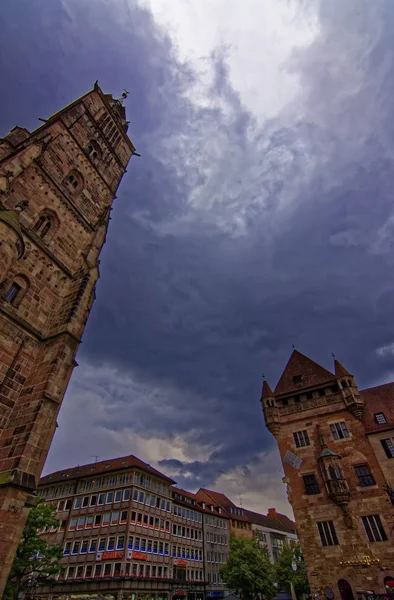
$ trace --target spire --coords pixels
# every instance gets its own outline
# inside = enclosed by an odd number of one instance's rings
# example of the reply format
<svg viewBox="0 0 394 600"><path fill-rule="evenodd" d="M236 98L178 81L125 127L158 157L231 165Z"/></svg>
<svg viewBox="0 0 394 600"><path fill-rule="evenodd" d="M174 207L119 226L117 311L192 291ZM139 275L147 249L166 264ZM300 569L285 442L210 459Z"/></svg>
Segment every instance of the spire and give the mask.
<svg viewBox="0 0 394 600"><path fill-rule="evenodd" d="M275 395L287 394L302 389L334 381L334 375L329 371L298 351L294 350L283 372L275 389Z"/></svg>
<svg viewBox="0 0 394 600"><path fill-rule="evenodd" d="M335 359L334 361L335 371L335 376L338 378L346 376L352 377L352 376L347 370L339 361Z"/></svg>
<svg viewBox="0 0 394 600"><path fill-rule="evenodd" d="M274 395L269 385L266 380L264 380L262 390L262 399L268 398L269 397L273 397Z"/></svg>

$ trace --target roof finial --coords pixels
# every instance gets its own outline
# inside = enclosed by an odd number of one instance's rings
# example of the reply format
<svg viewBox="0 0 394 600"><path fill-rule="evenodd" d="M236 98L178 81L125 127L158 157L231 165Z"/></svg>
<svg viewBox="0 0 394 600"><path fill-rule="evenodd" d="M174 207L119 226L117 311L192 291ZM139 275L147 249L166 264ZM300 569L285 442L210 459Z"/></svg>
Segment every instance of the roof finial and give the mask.
<svg viewBox="0 0 394 600"><path fill-rule="evenodd" d="M262 377L263 381L265 381L265 375L263 372Z"/></svg>
<svg viewBox="0 0 394 600"><path fill-rule="evenodd" d="M293 342L292 347L295 351L295 346Z"/></svg>
<svg viewBox="0 0 394 600"><path fill-rule="evenodd" d="M335 355L336 354L332 353L332 356L334 360L336 359Z"/></svg>

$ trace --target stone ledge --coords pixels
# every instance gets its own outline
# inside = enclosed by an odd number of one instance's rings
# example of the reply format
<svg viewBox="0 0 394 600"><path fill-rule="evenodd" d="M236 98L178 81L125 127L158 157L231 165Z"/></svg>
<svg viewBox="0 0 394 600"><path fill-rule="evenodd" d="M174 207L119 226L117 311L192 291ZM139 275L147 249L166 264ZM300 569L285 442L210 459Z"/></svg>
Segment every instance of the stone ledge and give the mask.
<svg viewBox="0 0 394 600"><path fill-rule="evenodd" d="M36 488L35 477L31 474L25 472L18 469L13 470L0 473L0 488L10 486L19 487L29 491L30 492L35 492Z"/></svg>

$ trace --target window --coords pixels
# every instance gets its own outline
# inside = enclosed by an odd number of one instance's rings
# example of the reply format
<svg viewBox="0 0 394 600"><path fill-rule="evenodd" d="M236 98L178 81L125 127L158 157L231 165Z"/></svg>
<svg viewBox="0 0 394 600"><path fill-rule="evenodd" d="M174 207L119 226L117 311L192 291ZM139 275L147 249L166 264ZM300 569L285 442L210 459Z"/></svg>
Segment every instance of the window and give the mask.
<svg viewBox="0 0 394 600"><path fill-rule="evenodd" d="M99 505L103 505L105 501L105 493L101 493L100 495L99 493L98 500L97 504Z"/></svg>
<svg viewBox="0 0 394 600"><path fill-rule="evenodd" d="M78 497L79 498L76 498L74 505L74 509L77 509L81 507L82 502L82 498Z"/></svg>
<svg viewBox="0 0 394 600"><path fill-rule="evenodd" d="M297 385L302 384L303 378L303 376L301 375L297 375L293 376L293 383Z"/></svg>
<svg viewBox="0 0 394 600"><path fill-rule="evenodd" d="M100 514L96 514L94 520L94 527L98 527L101 525L101 521L102 515Z"/></svg>
<svg viewBox="0 0 394 600"><path fill-rule="evenodd" d="M98 547L98 551L103 551L105 550L106 538L100 538Z"/></svg>
<svg viewBox="0 0 394 600"><path fill-rule="evenodd" d="M104 577L106 576L110 576L111 574L112 564L110 563L108 563L104 565Z"/></svg>
<svg viewBox="0 0 394 600"><path fill-rule="evenodd" d="M133 536L129 536L128 541L128 549L133 549Z"/></svg>
<svg viewBox="0 0 394 600"><path fill-rule="evenodd" d="M391 439L389 438L381 440L381 442L382 446L388 458L394 458L394 446Z"/></svg>
<svg viewBox="0 0 394 600"><path fill-rule="evenodd" d="M368 538L370 542L387 541L387 536L384 529L379 515L363 516L362 519Z"/></svg>
<svg viewBox="0 0 394 600"><path fill-rule="evenodd" d="M115 546L115 538L116 537L112 536L108 538L107 550L110 551L114 550Z"/></svg>
<svg viewBox="0 0 394 600"><path fill-rule="evenodd" d="M5 301L10 302L8 303L13 304L17 297L19 292L21 291L21 286L14 282L11 285L4 295L3 297Z"/></svg>
<svg viewBox="0 0 394 600"><path fill-rule="evenodd" d="M70 510L72 505L72 500L70 499L68 499L65 501L64 510Z"/></svg>
<svg viewBox="0 0 394 600"><path fill-rule="evenodd" d="M43 239L50 229L52 224L51 219L48 215L41 215L36 222L33 228L34 232L35 231L39 237Z"/></svg>
<svg viewBox="0 0 394 600"><path fill-rule="evenodd" d="M73 192L79 190L77 189L82 189L83 185L83 181L82 177L76 170L70 172L68 176L66 177L65 182L66 186Z"/></svg>
<svg viewBox="0 0 394 600"><path fill-rule="evenodd" d="M119 512L117 511L113 512L112 511L111 518L111 525L117 524L119 519Z"/></svg>
<svg viewBox="0 0 394 600"><path fill-rule="evenodd" d="M82 565L78 566L77 567L76 574L76 578L82 578L83 576L83 572L84 566Z"/></svg>
<svg viewBox="0 0 394 600"><path fill-rule="evenodd" d="M86 578L90 578L92 575L93 565L89 564L91 565L87 565L85 569L85 576Z"/></svg>
<svg viewBox="0 0 394 600"><path fill-rule="evenodd" d="M59 528L59 532L64 532L66 530L67 520L61 520L60 523Z"/></svg>
<svg viewBox="0 0 394 600"><path fill-rule="evenodd" d="M67 577L68 578L73 578L74 576L75 568L76 567L72 566L68 568Z"/></svg>
<svg viewBox="0 0 394 600"><path fill-rule="evenodd" d="M307 475L303 475L303 479L304 483L305 491L307 495L312 495L320 493L318 482L317 482L315 474L309 474Z"/></svg>
<svg viewBox="0 0 394 600"><path fill-rule="evenodd" d="M122 536L118 536L117 545L117 550L123 550L124 548L124 543L125 539L124 535L120 535Z"/></svg>
<svg viewBox="0 0 394 600"><path fill-rule="evenodd" d="M355 471L359 480L359 485L362 487L366 487L374 485L376 483L368 465L358 465L360 466L355 466Z"/></svg>
<svg viewBox="0 0 394 600"><path fill-rule="evenodd" d="M330 424L330 427L334 440L342 439L347 438L349 437L349 433L347 428L345 422L340 422L336 423Z"/></svg>
<svg viewBox="0 0 394 600"><path fill-rule="evenodd" d="M321 540L323 546L327 546L338 545L338 541L333 522L331 521L325 521L319 522L317 524Z"/></svg>
<svg viewBox="0 0 394 600"><path fill-rule="evenodd" d="M94 573L94 577L100 577L101 574L102 566L101 564L96 564L95 567Z"/></svg>
<svg viewBox="0 0 394 600"><path fill-rule="evenodd" d="M121 502L122 496L122 490L118 490L115 492L115 496L114 501L116 503Z"/></svg>
<svg viewBox="0 0 394 600"><path fill-rule="evenodd" d="M86 521L85 528L91 528L93 524L93 515L89 515L86 517Z"/></svg>
<svg viewBox="0 0 394 600"><path fill-rule="evenodd" d="M92 495L90 501L90 506L96 506L97 502L97 495Z"/></svg>
<svg viewBox="0 0 394 600"><path fill-rule="evenodd" d="M81 546L80 553L82 554L86 554L88 549L88 540L83 540Z"/></svg>
<svg viewBox="0 0 394 600"><path fill-rule="evenodd" d="M89 552L96 552L97 544L97 540L95 539L91 539L90 541Z"/></svg>
<svg viewBox="0 0 394 600"><path fill-rule="evenodd" d="M381 413L375 413L374 416L376 423L379 425L387 424L387 420L384 414L385 413L379 412Z"/></svg>
<svg viewBox="0 0 394 600"><path fill-rule="evenodd" d="M129 489L125 489L123 493L123 501L129 501L131 496L131 490Z"/></svg>
<svg viewBox="0 0 394 600"><path fill-rule="evenodd" d="M306 430L295 432L293 434L295 442L297 448L308 446L310 445L310 442L308 434Z"/></svg>
<svg viewBox="0 0 394 600"><path fill-rule="evenodd" d="M80 545L80 541L74 541L72 552L72 554L78 554Z"/></svg>
<svg viewBox="0 0 394 600"><path fill-rule="evenodd" d="M84 517L79 517L77 524L77 530L83 529L85 522L85 517L83 516Z"/></svg>
<svg viewBox="0 0 394 600"><path fill-rule="evenodd" d="M102 522L102 526L108 526L110 521L110 513L104 513L103 515Z"/></svg>
<svg viewBox="0 0 394 600"><path fill-rule="evenodd" d="M101 153L100 146L93 140L89 142L89 144L86 149L86 153L89 157L95 161L100 160L101 156Z"/></svg>
<svg viewBox="0 0 394 600"><path fill-rule="evenodd" d="M77 522L77 518L72 518L70 521L69 527L69 531L71 531L75 530Z"/></svg>
<svg viewBox="0 0 394 600"><path fill-rule="evenodd" d="M88 506L89 502L89 497L87 496L88 497L84 497L82 501L82 507L85 508Z"/></svg>
<svg viewBox="0 0 394 600"><path fill-rule="evenodd" d="M106 499L106 503L108 504L113 502L113 498L114 494L113 492L108 492L107 495Z"/></svg>
<svg viewBox="0 0 394 600"><path fill-rule="evenodd" d="M71 542L66 542L66 543L64 547L63 553L64 555L68 555L70 554L71 546Z"/></svg>
<svg viewBox="0 0 394 600"><path fill-rule="evenodd" d="M120 523L123 523L127 522L128 511L126 510L127 511L122 511L120 517Z"/></svg>
<svg viewBox="0 0 394 600"><path fill-rule="evenodd" d="M140 503L144 503L145 497L145 493L141 491L139 493L139 501Z"/></svg>

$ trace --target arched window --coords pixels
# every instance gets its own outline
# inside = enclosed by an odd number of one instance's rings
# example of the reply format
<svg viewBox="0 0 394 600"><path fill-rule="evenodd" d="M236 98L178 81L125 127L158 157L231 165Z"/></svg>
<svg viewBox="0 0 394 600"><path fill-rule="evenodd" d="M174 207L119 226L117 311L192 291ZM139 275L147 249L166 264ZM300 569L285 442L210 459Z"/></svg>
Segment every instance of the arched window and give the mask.
<svg viewBox="0 0 394 600"><path fill-rule="evenodd" d="M17 275L8 286L3 296L4 300L9 303L16 307L19 305L27 291L29 286L29 283L26 277L22 275Z"/></svg>
<svg viewBox="0 0 394 600"><path fill-rule="evenodd" d="M34 226L33 229L39 236L39 237L44 238L50 229L52 224L51 221L50 217L47 215L43 215L39 217Z"/></svg>
<svg viewBox="0 0 394 600"><path fill-rule="evenodd" d="M99 145L96 141L92 140L91 140L88 145L86 149L87 154L92 160L96 161L101 159L101 150Z"/></svg>
<svg viewBox="0 0 394 600"><path fill-rule="evenodd" d="M82 176L78 171L74 170L67 175L65 182L66 186L70 189L70 191L74 192L83 188L83 180Z"/></svg>

